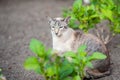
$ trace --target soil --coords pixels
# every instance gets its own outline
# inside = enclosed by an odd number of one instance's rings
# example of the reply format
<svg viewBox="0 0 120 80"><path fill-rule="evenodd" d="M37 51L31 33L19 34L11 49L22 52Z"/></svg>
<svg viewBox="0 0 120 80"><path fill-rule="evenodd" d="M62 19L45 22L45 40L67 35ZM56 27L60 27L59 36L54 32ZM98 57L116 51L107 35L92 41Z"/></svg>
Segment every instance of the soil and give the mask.
<svg viewBox="0 0 120 80"><path fill-rule="evenodd" d="M57 16L61 16L62 14L62 10L67 7L69 7L72 5L73 1L74 0L0 0L0 68L4 69L3 70L3 74L6 76L7 80L43 80L43 79L40 75L36 74L32 71L28 71L24 69L23 64L25 60L28 56L30 56L34 55L29 49L28 47L29 43L32 38L35 38L43 42L47 48L51 48L51 36L49 26L47 22L46 16L56 17ZM120 80L120 39L120 35L115 36L112 40L108 45L108 47L110 51L112 72L111 75L97 80Z"/></svg>

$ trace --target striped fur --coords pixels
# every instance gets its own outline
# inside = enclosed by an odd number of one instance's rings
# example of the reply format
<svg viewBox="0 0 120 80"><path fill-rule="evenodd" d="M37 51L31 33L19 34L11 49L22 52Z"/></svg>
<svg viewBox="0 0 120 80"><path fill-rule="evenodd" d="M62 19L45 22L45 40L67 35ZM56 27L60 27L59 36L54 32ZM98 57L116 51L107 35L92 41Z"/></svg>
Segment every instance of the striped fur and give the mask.
<svg viewBox="0 0 120 80"><path fill-rule="evenodd" d="M98 51L101 52L107 56L108 57L104 60L97 60L92 62L94 67L94 69L86 68L85 70L86 74L89 74L89 76L93 76L95 78L102 77L111 73L109 72L110 64L110 59L109 54L105 45L102 41L95 36L91 34L87 34L82 32L83 31L76 31L68 27L68 24L69 18L48 18L51 29L52 36L53 42L53 49L58 51L60 55L67 51L72 51L76 52L79 46L84 44L87 45L87 49L88 55L90 55L94 52Z"/></svg>

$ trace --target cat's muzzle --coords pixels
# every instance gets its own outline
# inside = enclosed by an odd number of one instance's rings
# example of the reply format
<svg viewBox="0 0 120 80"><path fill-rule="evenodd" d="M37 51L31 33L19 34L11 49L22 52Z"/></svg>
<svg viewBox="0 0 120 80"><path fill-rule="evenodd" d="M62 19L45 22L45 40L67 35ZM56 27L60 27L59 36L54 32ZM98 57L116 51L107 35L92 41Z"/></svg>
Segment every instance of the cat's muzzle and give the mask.
<svg viewBox="0 0 120 80"><path fill-rule="evenodd" d="M61 34L57 33L54 34L58 37L61 37Z"/></svg>

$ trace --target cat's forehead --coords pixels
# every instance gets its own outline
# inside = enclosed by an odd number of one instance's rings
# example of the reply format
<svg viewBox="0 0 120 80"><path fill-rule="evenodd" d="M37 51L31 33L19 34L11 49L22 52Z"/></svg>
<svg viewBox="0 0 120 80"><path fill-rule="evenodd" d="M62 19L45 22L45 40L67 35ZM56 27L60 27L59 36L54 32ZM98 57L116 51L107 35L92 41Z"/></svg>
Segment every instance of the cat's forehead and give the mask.
<svg viewBox="0 0 120 80"><path fill-rule="evenodd" d="M53 18L53 20L52 24L57 25L57 24L60 25L67 25L67 24L64 20L64 18L63 18L57 17L59 18Z"/></svg>
<svg viewBox="0 0 120 80"><path fill-rule="evenodd" d="M53 18L58 21L63 21L64 19L65 18L58 17L57 18Z"/></svg>

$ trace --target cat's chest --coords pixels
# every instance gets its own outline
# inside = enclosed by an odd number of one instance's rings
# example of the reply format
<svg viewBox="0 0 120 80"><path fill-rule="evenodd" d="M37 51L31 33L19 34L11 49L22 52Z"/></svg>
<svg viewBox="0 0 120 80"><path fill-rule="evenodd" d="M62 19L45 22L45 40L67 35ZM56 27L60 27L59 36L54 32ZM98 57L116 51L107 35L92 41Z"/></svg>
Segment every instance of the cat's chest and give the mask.
<svg viewBox="0 0 120 80"><path fill-rule="evenodd" d="M57 39L53 40L53 49L59 51L64 52L68 51L72 51L72 45L71 47L72 43L72 40L63 41L61 40L55 40Z"/></svg>

